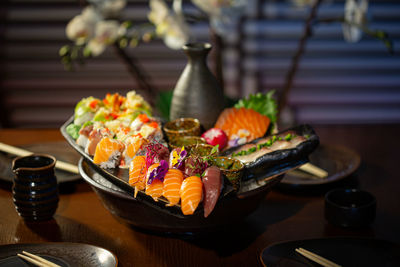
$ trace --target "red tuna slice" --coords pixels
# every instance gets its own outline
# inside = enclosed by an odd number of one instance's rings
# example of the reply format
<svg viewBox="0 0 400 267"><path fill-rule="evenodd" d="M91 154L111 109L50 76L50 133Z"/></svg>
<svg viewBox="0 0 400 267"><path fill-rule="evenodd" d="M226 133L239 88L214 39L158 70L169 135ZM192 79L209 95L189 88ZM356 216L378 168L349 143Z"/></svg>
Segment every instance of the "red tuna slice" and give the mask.
<svg viewBox="0 0 400 267"><path fill-rule="evenodd" d="M219 197L222 185L222 179L221 172L219 168L215 166L211 166L205 170L205 174L203 178L202 179L204 190L204 196L205 196L203 201L204 209L204 217L208 217L214 208Z"/></svg>

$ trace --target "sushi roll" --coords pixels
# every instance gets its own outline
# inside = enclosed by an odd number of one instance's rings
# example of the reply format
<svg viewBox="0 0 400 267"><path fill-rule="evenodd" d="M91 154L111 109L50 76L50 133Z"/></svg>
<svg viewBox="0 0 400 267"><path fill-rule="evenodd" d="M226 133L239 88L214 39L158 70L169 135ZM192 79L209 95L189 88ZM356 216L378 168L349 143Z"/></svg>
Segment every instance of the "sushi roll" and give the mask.
<svg viewBox="0 0 400 267"><path fill-rule="evenodd" d="M94 163L100 165L100 167L105 168L114 168L118 166L120 161L121 156L124 149L124 144L117 140L112 139L108 137L105 137L97 144L93 160Z"/></svg>
<svg viewBox="0 0 400 267"><path fill-rule="evenodd" d="M124 144L125 142L125 148L123 152L123 160L124 164L119 166L122 167L128 167L130 164L133 158L135 158L142 149L148 142L147 140L143 138L140 134L138 134L129 137L125 139Z"/></svg>
<svg viewBox="0 0 400 267"><path fill-rule="evenodd" d="M86 148L89 142L89 136L91 132L93 129L93 124L91 124L87 126L82 126L82 127L79 132L79 136L76 141L76 142L80 147L85 148Z"/></svg>

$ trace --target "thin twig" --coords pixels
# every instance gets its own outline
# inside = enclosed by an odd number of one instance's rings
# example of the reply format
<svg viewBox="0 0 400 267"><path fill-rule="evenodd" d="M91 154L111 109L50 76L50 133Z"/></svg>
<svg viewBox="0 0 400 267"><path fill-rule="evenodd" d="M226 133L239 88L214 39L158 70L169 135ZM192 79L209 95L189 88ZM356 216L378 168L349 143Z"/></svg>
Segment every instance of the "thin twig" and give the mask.
<svg viewBox="0 0 400 267"><path fill-rule="evenodd" d="M214 63L214 71L213 71L222 89L224 88L224 82L222 62L223 41L221 37L212 29L211 30L211 37L214 47L214 48L211 54L212 58L212 62Z"/></svg>
<svg viewBox="0 0 400 267"><path fill-rule="evenodd" d="M359 28L362 32L370 36L371 37L383 42L387 49L390 54L394 54L394 51L393 42L385 31L378 29L370 29L367 24L358 24L347 20L343 17L338 17L336 18L315 19L313 22L314 25L323 23L327 23L327 24L335 22L339 22L351 26Z"/></svg>
<svg viewBox="0 0 400 267"><path fill-rule="evenodd" d="M157 95L158 95L158 91L156 87L148 82L148 77L145 73L143 69L139 67L138 63L137 63L135 58L126 54L125 50L121 48L118 44L114 44L114 47L116 51L118 56L122 59L126 66L128 70L133 76L137 83L140 89L148 94L150 96L146 99L149 101L150 105L154 106L155 102L154 101Z"/></svg>
<svg viewBox="0 0 400 267"><path fill-rule="evenodd" d="M312 33L313 20L315 19L320 4L321 4L322 0L318 0L314 2L309 15L305 23L303 34L301 38L296 52L292 59L292 63L290 68L286 76L285 83L284 87L279 100L278 109L278 117L280 116L281 112L287 103L287 99L291 88L293 84L294 78L297 72L299 63L301 58L304 53L305 48L307 40L311 37Z"/></svg>

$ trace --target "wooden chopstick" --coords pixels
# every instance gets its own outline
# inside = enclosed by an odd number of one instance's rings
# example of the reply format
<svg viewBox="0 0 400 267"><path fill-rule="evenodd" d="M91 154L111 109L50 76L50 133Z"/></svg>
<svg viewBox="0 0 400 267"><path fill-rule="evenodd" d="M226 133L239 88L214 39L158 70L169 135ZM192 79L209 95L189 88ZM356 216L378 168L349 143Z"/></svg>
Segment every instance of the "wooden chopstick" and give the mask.
<svg viewBox="0 0 400 267"><path fill-rule="evenodd" d="M61 266L47 260L39 256L23 251L23 254L19 254L18 252L17 256L29 262L41 267L61 267Z"/></svg>
<svg viewBox="0 0 400 267"><path fill-rule="evenodd" d="M33 152L16 147L2 143L0 141L0 151L6 152L17 156L27 156L33 154ZM55 167L61 170L67 171L72 173L79 174L79 171L77 166L72 164L57 160L56 165Z"/></svg>
<svg viewBox="0 0 400 267"><path fill-rule="evenodd" d="M311 174L317 177L318 178L325 178L328 176L328 172L310 163L307 163L303 165L298 168L303 171Z"/></svg>
<svg viewBox="0 0 400 267"><path fill-rule="evenodd" d="M325 267L341 267L341 265L339 265L329 260L318 255L303 248L296 248L295 251L307 258Z"/></svg>

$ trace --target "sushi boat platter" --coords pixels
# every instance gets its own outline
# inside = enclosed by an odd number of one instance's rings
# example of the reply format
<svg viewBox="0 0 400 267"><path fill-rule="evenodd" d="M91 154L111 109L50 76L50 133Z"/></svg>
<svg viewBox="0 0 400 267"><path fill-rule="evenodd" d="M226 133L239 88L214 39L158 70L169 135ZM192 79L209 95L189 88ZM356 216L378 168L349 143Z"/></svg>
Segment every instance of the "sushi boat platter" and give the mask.
<svg viewBox="0 0 400 267"><path fill-rule="evenodd" d="M103 100L92 97L83 98L75 107L74 115L61 126L61 132L70 145L83 157L79 165L82 176L93 188L109 211L118 217L138 227L160 231L177 232L194 232L229 224L242 219L255 210L273 186L279 183L285 173L302 165L308 161L308 155L315 150L319 143L318 137L309 125L301 125L282 131L277 130L274 115L262 113L262 108L249 108L257 102L269 103L271 94L253 96L240 101L233 107L225 109L220 115L213 128L203 129L201 123L195 118L181 118L177 120L166 122L152 115L150 106L141 96L132 91L125 96L117 94L107 94Z"/></svg>

